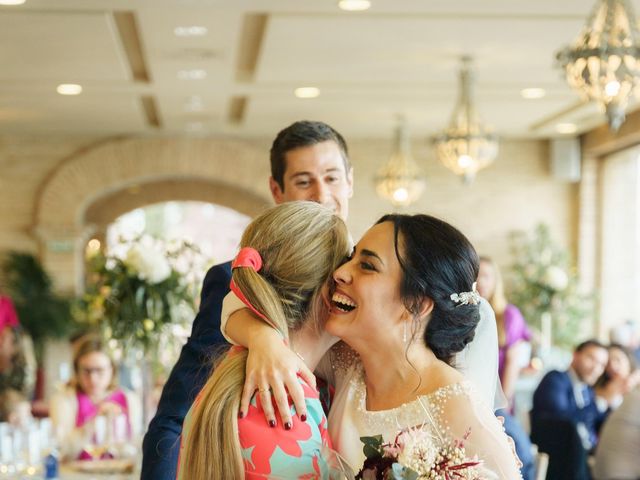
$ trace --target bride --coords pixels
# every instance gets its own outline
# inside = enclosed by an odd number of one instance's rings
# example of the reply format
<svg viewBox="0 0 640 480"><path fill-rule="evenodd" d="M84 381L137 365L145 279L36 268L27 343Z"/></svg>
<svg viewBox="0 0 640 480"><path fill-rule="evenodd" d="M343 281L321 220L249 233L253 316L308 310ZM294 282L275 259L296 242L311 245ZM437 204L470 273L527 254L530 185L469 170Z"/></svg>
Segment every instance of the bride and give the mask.
<svg viewBox="0 0 640 480"><path fill-rule="evenodd" d="M492 405L452 364L455 358L473 338L480 319L480 299L473 286L478 273L478 257L470 242L451 225L428 215L386 215L363 236L346 263L335 271L329 294L330 314L325 327L328 333L341 338L350 348L338 347L331 351L331 359L319 373L335 384L336 391L329 415L329 429L334 447L356 471L365 460L360 437L382 435L384 442L392 443L402 429L417 427L427 433L436 449L464 439L464 458L477 458L482 462L483 476L470 478L496 478L513 480L520 477L517 458L500 423L493 414ZM250 351L258 349L262 358L282 355L281 341L262 344L249 334L258 328L246 329L248 319L239 320L236 313L226 328L232 339L248 344ZM486 358L492 358L496 352L485 351Z"/></svg>

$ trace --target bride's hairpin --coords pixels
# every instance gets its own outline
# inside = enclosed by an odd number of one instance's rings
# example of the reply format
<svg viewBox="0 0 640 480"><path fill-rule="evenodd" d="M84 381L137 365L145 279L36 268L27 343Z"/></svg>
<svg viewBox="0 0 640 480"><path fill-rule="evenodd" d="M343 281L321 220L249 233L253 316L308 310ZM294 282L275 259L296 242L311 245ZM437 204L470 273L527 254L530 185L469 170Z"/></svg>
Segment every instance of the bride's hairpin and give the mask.
<svg viewBox="0 0 640 480"><path fill-rule="evenodd" d="M476 282L474 282L472 286L472 290L468 292L455 293L451 294L450 299L456 303L463 305L469 305L467 304L475 305L479 304L481 298L476 288Z"/></svg>

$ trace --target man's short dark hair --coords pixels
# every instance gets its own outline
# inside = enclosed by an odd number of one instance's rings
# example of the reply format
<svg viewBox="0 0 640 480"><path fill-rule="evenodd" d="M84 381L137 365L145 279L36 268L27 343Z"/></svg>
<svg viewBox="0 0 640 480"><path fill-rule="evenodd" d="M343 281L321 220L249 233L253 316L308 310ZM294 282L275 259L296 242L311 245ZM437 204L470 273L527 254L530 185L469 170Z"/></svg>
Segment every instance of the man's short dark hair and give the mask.
<svg viewBox="0 0 640 480"><path fill-rule="evenodd" d="M346 175L350 169L350 164L348 156L348 149L344 138L334 129L326 123L318 121L305 121L297 121L279 132L274 141L270 151L271 175L284 192L284 175L286 168L286 161L285 157L286 153L297 148L306 147L327 141L334 141L338 146L341 152L343 158Z"/></svg>
<svg viewBox="0 0 640 480"><path fill-rule="evenodd" d="M580 352L590 347L596 347L601 348L606 350L607 346L595 339L590 339L581 343L575 348L575 352Z"/></svg>

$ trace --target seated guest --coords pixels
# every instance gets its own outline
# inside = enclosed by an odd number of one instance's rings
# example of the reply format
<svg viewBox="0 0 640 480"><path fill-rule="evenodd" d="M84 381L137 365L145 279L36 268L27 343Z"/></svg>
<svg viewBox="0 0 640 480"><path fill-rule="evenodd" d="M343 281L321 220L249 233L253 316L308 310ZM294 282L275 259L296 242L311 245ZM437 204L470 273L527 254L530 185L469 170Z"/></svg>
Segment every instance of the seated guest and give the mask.
<svg viewBox="0 0 640 480"><path fill-rule="evenodd" d="M0 422L7 422L12 426L18 428L26 428L32 419L31 410L31 405L24 395L16 390L9 389L0 392Z"/></svg>
<svg viewBox="0 0 640 480"><path fill-rule="evenodd" d="M611 328L610 333L610 342L613 344L618 344L624 346L631 354L636 365L640 365L640 327L636 321L630 319Z"/></svg>
<svg viewBox="0 0 640 480"><path fill-rule="evenodd" d="M636 480L640 478L640 462L638 458L640 451L640 389L636 388L625 396L622 405L608 417L602 428L599 442L595 457L594 476L597 480Z"/></svg>
<svg viewBox="0 0 640 480"><path fill-rule="evenodd" d="M604 372L598 380L594 387L597 399L602 399L606 400L608 408L615 409L622 403L624 395L635 388L640 381L640 370L636 370L635 361L631 353L623 346L619 344L611 344L608 348L609 357L607 365Z"/></svg>
<svg viewBox="0 0 640 480"><path fill-rule="evenodd" d="M501 273L496 263L490 257L480 257L480 265L477 283L478 293L489 302L495 314L498 333L499 351L499 376L503 390L512 408L515 390L515 385L522 366L522 358L527 357L529 349L528 343L532 336L520 311L515 305L509 304L506 298ZM510 409L501 409L495 413L504 419L505 432L513 439L518 457L522 463L521 473L524 480L533 480L535 476L535 463L530 439Z"/></svg>
<svg viewBox="0 0 640 480"><path fill-rule="evenodd" d="M0 393L6 390L14 390L23 394L28 398L32 395L33 373L28 366L27 355L22 337L23 336L16 311L10 298L0 295Z"/></svg>
<svg viewBox="0 0 640 480"><path fill-rule="evenodd" d="M598 431L606 415L606 409L601 409L597 404L593 385L603 372L607 362L608 354L606 347L595 340L587 340L576 347L570 367L567 371L550 371L545 375L534 393L531 415L531 438L538 446L541 451L549 454L548 479L590 479L587 463L587 454L595 448L598 438Z"/></svg>
<svg viewBox="0 0 640 480"><path fill-rule="evenodd" d="M596 447L598 436L598 430L605 418L607 409L598 404L593 386L604 371L608 358L607 348L596 340L587 340L576 347L569 370L563 371L552 370L545 375L534 393L533 406L531 413L532 424L539 420L550 419L569 420L575 424L585 449L590 450Z"/></svg>
<svg viewBox="0 0 640 480"><path fill-rule="evenodd" d="M140 402L133 393L116 387L116 366L102 343L97 337L89 336L80 341L74 353L73 363L74 375L70 384L65 390L54 395L51 402L51 418L65 458L91 458L84 449L90 443L96 416L115 417L123 413L126 417L128 434L135 437L141 433L141 407Z"/></svg>

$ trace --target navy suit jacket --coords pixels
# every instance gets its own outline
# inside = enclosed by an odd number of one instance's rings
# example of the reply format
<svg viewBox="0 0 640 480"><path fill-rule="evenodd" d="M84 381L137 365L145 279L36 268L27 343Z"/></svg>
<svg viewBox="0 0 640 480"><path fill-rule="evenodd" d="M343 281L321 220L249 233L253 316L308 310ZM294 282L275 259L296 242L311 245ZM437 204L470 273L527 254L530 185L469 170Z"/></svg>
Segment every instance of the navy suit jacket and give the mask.
<svg viewBox="0 0 640 480"><path fill-rule="evenodd" d="M583 423L588 430L591 443L595 446L597 442L597 433L606 416L606 412L599 412L596 402L594 390L590 387L588 388L587 401L584 407L580 408L576 403L573 387L569 373L553 370L546 374L535 391L533 398L533 407L531 413L532 424L539 420L553 419L568 420L575 424Z"/></svg>
<svg viewBox="0 0 640 480"><path fill-rule="evenodd" d="M212 358L228 346L220 331L220 319L223 299L228 292L231 275L230 262L212 267L207 273L202 287L200 308L193 323L191 335L183 347L178 361L174 367L163 389L157 412L150 424L143 442L143 456L141 480L175 480L183 420L195 398L205 384L211 370Z"/></svg>

